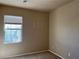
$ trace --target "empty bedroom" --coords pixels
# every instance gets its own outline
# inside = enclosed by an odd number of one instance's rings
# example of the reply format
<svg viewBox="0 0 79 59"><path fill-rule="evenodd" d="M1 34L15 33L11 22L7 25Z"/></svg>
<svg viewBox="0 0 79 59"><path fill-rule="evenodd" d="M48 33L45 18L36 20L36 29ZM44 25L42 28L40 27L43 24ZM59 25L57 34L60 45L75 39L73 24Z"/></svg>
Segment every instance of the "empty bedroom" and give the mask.
<svg viewBox="0 0 79 59"><path fill-rule="evenodd" d="M77 0L0 0L0 59L79 59L79 1Z"/></svg>

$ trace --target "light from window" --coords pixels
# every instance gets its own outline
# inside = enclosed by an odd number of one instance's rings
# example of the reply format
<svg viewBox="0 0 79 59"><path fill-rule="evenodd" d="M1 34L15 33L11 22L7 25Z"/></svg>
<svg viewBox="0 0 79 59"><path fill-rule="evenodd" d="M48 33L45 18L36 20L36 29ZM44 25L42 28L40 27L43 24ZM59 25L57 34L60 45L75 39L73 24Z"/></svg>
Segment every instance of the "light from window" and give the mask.
<svg viewBox="0 0 79 59"><path fill-rule="evenodd" d="M5 32L5 39L4 39L4 42L5 44L9 44L9 43L18 43L22 41L22 18L20 19L20 18L14 16L12 17L12 16L11 17L6 15L4 18L4 32ZM15 19L15 20L13 21L13 19ZM9 17L11 18L9 19ZM17 20L19 20L19 22ZM16 19L18 19L16 20ZM15 18L14 18L15 17ZM8 19L9 19L9 20ZM11 20L12 20L12 21ZM20 20L21 20L21 21ZM13 21L13 22L12 21Z"/></svg>

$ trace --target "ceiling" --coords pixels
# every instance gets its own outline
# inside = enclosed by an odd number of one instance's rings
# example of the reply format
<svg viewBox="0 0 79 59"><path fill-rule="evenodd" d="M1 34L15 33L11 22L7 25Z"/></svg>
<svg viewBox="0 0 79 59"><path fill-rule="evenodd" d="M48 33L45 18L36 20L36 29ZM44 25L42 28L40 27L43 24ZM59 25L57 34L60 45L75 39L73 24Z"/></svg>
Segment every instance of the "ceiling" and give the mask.
<svg viewBox="0 0 79 59"><path fill-rule="evenodd" d="M8 5L13 6L25 8L30 9L44 11L49 11L57 7L59 7L59 6L71 1L72 0L27 0L27 2L25 3L23 3L23 0L0 0L0 4Z"/></svg>

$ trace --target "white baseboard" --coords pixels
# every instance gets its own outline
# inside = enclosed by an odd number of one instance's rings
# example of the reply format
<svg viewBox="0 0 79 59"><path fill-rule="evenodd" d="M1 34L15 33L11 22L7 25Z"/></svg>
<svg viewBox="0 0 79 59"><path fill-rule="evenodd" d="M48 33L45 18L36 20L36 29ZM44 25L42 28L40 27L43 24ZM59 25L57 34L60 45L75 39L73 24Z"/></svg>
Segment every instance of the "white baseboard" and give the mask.
<svg viewBox="0 0 79 59"><path fill-rule="evenodd" d="M42 51L38 51L29 53L25 53L17 55L5 57L7 58L16 57L26 55L28 55L40 53L48 51L50 52L63 59L66 59L64 58L58 54L53 52L54 51L48 50L44 50ZM0 59L4 59L5 58L0 58Z"/></svg>
<svg viewBox="0 0 79 59"><path fill-rule="evenodd" d="M45 50L41 51L38 51L29 53L25 53L17 55L5 57L7 58L16 57L26 55L28 55L40 53L48 51L49 50ZM0 59L4 59L5 58L0 58Z"/></svg>
<svg viewBox="0 0 79 59"><path fill-rule="evenodd" d="M47 50L50 52L54 54L62 59L66 59L65 58L54 52L50 50Z"/></svg>

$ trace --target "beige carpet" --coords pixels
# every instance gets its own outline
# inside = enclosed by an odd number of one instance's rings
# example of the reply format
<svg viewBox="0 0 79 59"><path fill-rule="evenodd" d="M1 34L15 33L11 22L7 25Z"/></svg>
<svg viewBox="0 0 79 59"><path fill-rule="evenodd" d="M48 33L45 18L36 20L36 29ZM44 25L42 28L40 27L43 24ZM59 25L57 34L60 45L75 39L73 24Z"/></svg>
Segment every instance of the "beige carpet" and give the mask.
<svg viewBox="0 0 79 59"><path fill-rule="evenodd" d="M42 53L36 54L23 56L11 58L5 58L8 59L62 59L53 54L49 52L44 52Z"/></svg>

